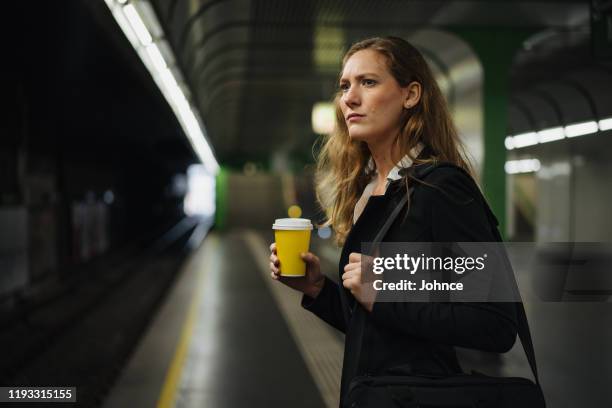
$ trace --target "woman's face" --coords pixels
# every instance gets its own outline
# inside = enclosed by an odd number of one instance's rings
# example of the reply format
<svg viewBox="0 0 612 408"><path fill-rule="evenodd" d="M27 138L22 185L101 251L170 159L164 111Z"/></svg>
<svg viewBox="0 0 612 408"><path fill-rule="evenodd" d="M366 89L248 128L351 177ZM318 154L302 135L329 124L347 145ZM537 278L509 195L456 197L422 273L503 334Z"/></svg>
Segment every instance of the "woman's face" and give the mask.
<svg viewBox="0 0 612 408"><path fill-rule="evenodd" d="M347 60L342 73L339 84L341 91L340 105L350 138L367 142L380 142L388 138L393 138L399 130L400 118L410 93L408 87L402 88L389 71L385 57L376 51L369 49L365 49L355 53Z"/></svg>

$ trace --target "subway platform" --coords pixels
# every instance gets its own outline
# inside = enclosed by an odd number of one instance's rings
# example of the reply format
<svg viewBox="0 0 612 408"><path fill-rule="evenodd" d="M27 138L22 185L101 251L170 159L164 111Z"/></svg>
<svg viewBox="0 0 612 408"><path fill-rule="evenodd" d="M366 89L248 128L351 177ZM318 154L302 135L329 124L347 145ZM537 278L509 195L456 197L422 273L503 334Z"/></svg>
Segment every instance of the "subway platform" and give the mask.
<svg viewBox="0 0 612 408"><path fill-rule="evenodd" d="M273 233L265 231L241 230L227 233L211 232L184 264L181 274L153 322L107 397L103 406L109 408L132 406L145 407L338 407L339 385L342 361L343 336L300 306L300 294L269 278L269 246ZM334 278L340 253L323 240L313 237L312 248L321 255L323 269Z"/></svg>
<svg viewBox="0 0 612 408"><path fill-rule="evenodd" d="M234 229L227 232L211 231L182 265L181 272L147 331L106 397L103 406L109 408L132 406L143 407L338 407L344 336L301 307L300 294L269 278L269 245L273 238L271 230ZM553 407L579 406L580 401L569 398L562 390L572 388L583 390L575 397L592 399L586 406L601 406L601 401L612 401L612 396L602 394L608 374L588 367L602 367L601 359L609 359L606 343L612 311L606 303L572 302L532 302L532 288L521 287L527 312L532 323L532 333L539 358L539 370L548 401ZM477 370L491 375L533 377L518 338L512 350L502 355L456 348L464 371ZM324 273L336 281L339 252L330 242L313 234L311 250L319 255ZM564 350L580 350L580 359L568 358ZM600 333L597 338L580 337L579 332ZM599 319L582 319L584 315L599 316Z"/></svg>

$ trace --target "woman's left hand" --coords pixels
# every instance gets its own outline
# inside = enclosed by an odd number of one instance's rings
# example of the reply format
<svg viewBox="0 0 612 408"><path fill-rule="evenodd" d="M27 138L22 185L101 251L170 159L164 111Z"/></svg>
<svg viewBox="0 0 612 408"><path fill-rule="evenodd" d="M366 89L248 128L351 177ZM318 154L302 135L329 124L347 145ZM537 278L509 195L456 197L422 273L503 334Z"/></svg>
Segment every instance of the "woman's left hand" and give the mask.
<svg viewBox="0 0 612 408"><path fill-rule="evenodd" d="M348 261L344 268L344 272L342 276L343 286L348 289L358 302L367 310L371 313L375 297L375 293L372 282L362 282L362 262L366 262L368 257L358 253L350 253Z"/></svg>

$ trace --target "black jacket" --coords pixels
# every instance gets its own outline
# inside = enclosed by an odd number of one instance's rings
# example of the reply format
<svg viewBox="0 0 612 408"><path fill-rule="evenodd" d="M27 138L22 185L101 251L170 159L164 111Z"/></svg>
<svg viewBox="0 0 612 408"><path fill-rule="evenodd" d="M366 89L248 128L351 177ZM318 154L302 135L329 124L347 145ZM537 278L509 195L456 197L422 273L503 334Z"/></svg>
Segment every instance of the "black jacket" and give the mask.
<svg viewBox="0 0 612 408"><path fill-rule="evenodd" d="M512 303L417 303L413 302L375 303L372 312L365 312L365 327L361 341L355 342L356 333L354 321L345 322L339 291L344 289L352 305L356 301L350 292L328 278L316 299L303 295L302 306L345 334L345 348L341 386L342 395L354 375L381 375L399 369L403 372L441 374L461 373L461 369L453 346L458 346L500 353L511 350L516 338L517 317ZM438 188L431 187L414 182L415 188L411 197L409 212L404 220L406 206L386 234L383 242L497 242L486 214L488 209L477 186L470 176L457 167L443 166L435 169L427 176L426 182ZM361 243L372 241L399 200L406 192L404 180L391 181L384 196L372 196L349 234L343 247L339 265L339 277L342 273L351 252L361 253Z"/></svg>

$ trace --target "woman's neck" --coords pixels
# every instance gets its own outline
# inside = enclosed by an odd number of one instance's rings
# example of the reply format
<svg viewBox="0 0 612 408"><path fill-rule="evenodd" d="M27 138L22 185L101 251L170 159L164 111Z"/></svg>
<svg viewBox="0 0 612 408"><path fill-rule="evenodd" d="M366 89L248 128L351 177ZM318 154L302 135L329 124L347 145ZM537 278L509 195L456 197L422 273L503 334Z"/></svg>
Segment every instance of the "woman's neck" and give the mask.
<svg viewBox="0 0 612 408"><path fill-rule="evenodd" d="M379 143L368 143L368 147L377 170L377 185L379 186L383 185L386 181L387 176L400 159L400 153L396 143L392 140L385 140Z"/></svg>

